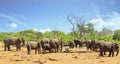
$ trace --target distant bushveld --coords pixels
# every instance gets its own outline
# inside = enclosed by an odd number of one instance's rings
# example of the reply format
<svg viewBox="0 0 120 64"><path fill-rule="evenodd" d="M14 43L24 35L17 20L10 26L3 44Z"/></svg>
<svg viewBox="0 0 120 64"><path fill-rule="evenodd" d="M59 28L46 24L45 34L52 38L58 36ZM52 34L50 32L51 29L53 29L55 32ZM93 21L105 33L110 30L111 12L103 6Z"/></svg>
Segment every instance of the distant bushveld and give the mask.
<svg viewBox="0 0 120 64"><path fill-rule="evenodd" d="M79 38L79 37L75 36L73 32L71 32L67 33L67 34L61 31L57 30L51 31L47 31L43 33L41 32L35 31L31 29L27 30L21 31L15 33L9 32L0 32L0 41L3 41L5 37L6 39L7 36L20 37L24 37L26 40L27 41L31 40L36 41L40 41L42 37L43 38L62 38L62 39L64 43L68 43L69 41L74 39ZM103 29L101 32L93 31L90 33L85 35L80 39L83 40L88 40L95 39L95 38L99 40L112 42L116 42L120 44L120 30L116 30L112 33L109 33L110 31L107 29ZM78 31L78 36L79 36L79 32ZM106 33L107 31L108 33Z"/></svg>

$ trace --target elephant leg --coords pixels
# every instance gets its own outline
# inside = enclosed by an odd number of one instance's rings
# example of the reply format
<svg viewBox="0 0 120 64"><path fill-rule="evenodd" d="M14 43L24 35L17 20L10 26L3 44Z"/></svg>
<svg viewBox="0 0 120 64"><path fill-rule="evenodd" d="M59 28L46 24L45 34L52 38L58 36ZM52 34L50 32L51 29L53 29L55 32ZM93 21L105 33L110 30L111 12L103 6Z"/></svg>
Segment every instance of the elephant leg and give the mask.
<svg viewBox="0 0 120 64"><path fill-rule="evenodd" d="M35 54L37 54L37 49L35 49Z"/></svg>
<svg viewBox="0 0 120 64"><path fill-rule="evenodd" d="M95 51L95 46L93 46L92 51Z"/></svg>
<svg viewBox="0 0 120 64"><path fill-rule="evenodd" d="M29 46L27 46L27 53L30 54L31 52L31 47Z"/></svg>
<svg viewBox="0 0 120 64"><path fill-rule="evenodd" d="M21 45L19 45L18 48L19 51L21 51Z"/></svg>
<svg viewBox="0 0 120 64"><path fill-rule="evenodd" d="M74 44L73 47L74 49Z"/></svg>
<svg viewBox="0 0 120 64"><path fill-rule="evenodd" d="M114 57L114 51L112 51L112 57Z"/></svg>
<svg viewBox="0 0 120 64"><path fill-rule="evenodd" d="M21 51L21 47L20 46L16 46L16 51Z"/></svg>
<svg viewBox="0 0 120 64"><path fill-rule="evenodd" d="M31 50L28 50L28 54L31 54Z"/></svg>
<svg viewBox="0 0 120 64"><path fill-rule="evenodd" d="M103 57L103 52L101 52L101 56Z"/></svg>
<svg viewBox="0 0 120 64"><path fill-rule="evenodd" d="M6 51L6 45L4 50Z"/></svg>
<svg viewBox="0 0 120 64"><path fill-rule="evenodd" d="M100 49L100 54L98 55L103 57L103 53L104 51Z"/></svg>
<svg viewBox="0 0 120 64"><path fill-rule="evenodd" d="M61 53L62 51L63 45L61 43ZM74 46L73 47L74 49Z"/></svg>
<svg viewBox="0 0 120 64"><path fill-rule="evenodd" d="M81 47L82 49L82 44Z"/></svg>
<svg viewBox="0 0 120 64"><path fill-rule="evenodd" d="M43 52L44 55L46 53L46 49L44 49Z"/></svg>
<svg viewBox="0 0 120 64"><path fill-rule="evenodd" d="M119 50L118 48L116 55L117 56L119 52Z"/></svg>
<svg viewBox="0 0 120 64"><path fill-rule="evenodd" d="M57 53L59 50L59 46L57 46Z"/></svg>
<svg viewBox="0 0 120 64"><path fill-rule="evenodd" d="M10 45L6 46L8 47L8 51L10 51Z"/></svg>
<svg viewBox="0 0 120 64"><path fill-rule="evenodd" d="M57 52L59 52L59 47L57 47Z"/></svg>
<svg viewBox="0 0 120 64"><path fill-rule="evenodd" d="M50 54L52 51L52 49L49 49Z"/></svg>
<svg viewBox="0 0 120 64"><path fill-rule="evenodd" d="M19 51L21 51L21 47L20 46Z"/></svg>
<svg viewBox="0 0 120 64"><path fill-rule="evenodd" d="M7 47L5 43L4 50L5 50L5 52Z"/></svg>
<svg viewBox="0 0 120 64"><path fill-rule="evenodd" d="M111 57L111 55L112 51L109 51L109 57Z"/></svg>
<svg viewBox="0 0 120 64"><path fill-rule="evenodd" d="M104 55L106 55L105 51L104 50Z"/></svg>
<svg viewBox="0 0 120 64"><path fill-rule="evenodd" d="M87 44L86 47L87 51L89 51L89 46Z"/></svg>
<svg viewBox="0 0 120 64"><path fill-rule="evenodd" d="M18 47L16 45L16 51L18 51Z"/></svg>
<svg viewBox="0 0 120 64"><path fill-rule="evenodd" d="M77 43L75 43L76 49L77 47Z"/></svg>
<svg viewBox="0 0 120 64"><path fill-rule="evenodd" d="M53 52L52 48L49 48L49 52Z"/></svg>
<svg viewBox="0 0 120 64"><path fill-rule="evenodd" d="M41 52L41 50L42 49L38 48L38 54L42 53Z"/></svg>
<svg viewBox="0 0 120 64"><path fill-rule="evenodd" d="M71 45L69 45L69 48L71 48Z"/></svg>
<svg viewBox="0 0 120 64"><path fill-rule="evenodd" d="M83 45L79 44L79 48L82 48L82 46Z"/></svg>
<svg viewBox="0 0 120 64"><path fill-rule="evenodd" d="M79 45L79 48L81 48L81 45Z"/></svg>

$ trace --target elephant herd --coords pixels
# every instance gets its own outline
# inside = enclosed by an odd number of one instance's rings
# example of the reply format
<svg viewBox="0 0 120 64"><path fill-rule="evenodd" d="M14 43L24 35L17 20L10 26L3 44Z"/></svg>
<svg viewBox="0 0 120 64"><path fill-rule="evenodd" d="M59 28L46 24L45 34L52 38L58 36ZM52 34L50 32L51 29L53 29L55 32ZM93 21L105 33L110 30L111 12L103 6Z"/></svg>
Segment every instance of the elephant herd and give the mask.
<svg viewBox="0 0 120 64"><path fill-rule="evenodd" d="M8 48L8 51L10 51L10 47L11 45L15 45L16 47L16 51L20 51L22 46L26 45L24 46L26 46L27 50L27 53L30 54L31 52L31 50L35 50L35 54L39 53L37 54L41 53L41 48L44 54L45 52L46 54L46 50L48 50L50 52L59 52L59 48L62 53L62 49L63 45L62 39L58 38L54 39L48 38L42 38L41 41L38 42L34 41L29 41L25 44L25 39L24 38L16 37L8 37L4 39L4 43L5 47L4 45L5 48L4 48L6 52Z"/></svg>
<svg viewBox="0 0 120 64"><path fill-rule="evenodd" d="M22 46L26 46L27 50L27 54L30 54L31 52L31 50L35 50L35 54L46 53L46 51L53 52L60 52L58 51L62 52L63 46L65 46L65 43L64 45L62 39L58 38L42 38L41 41L35 42L37 41L28 41L25 45L25 39L20 37L8 37L4 39L4 46L5 44L4 48L6 52L7 50L10 51L10 47L11 45L15 45L16 47L16 51L20 51ZM79 48L82 48L84 45L87 49L88 50L95 51L99 51L99 56L104 57L102 56L106 55L106 52L109 52L109 56L108 54L109 58L111 56L113 57L115 52L117 52L116 55L117 56L119 52L119 45L117 43L113 42L109 42L99 41L95 39L91 40L83 40L76 39L69 41L69 45L68 43L69 48L75 48L73 47L77 48L79 45Z"/></svg>
<svg viewBox="0 0 120 64"><path fill-rule="evenodd" d="M60 51L62 51L62 46L63 48L62 43L62 39L58 38L54 39L48 38L42 38L40 42L29 41L26 45L27 47L27 51L29 55L32 49L35 50L35 54L36 54L38 50L38 55L41 51L41 47L44 54L45 52L46 54L46 50L48 50L50 52L58 52L60 48Z"/></svg>
<svg viewBox="0 0 120 64"><path fill-rule="evenodd" d="M98 55L101 56L103 57L105 54L106 56L106 52L109 52L109 57L112 56L113 57L114 56L114 52L117 52L116 55L117 56L119 52L119 45L117 43L113 42L112 43L110 42L98 41L95 39L91 40L84 40L86 41L74 40L69 42L69 47L72 48L75 46L77 47L79 44L79 48L82 48L83 45L85 45L87 49L87 50L96 51L98 50L100 54ZM73 43L74 43L74 44L73 45Z"/></svg>

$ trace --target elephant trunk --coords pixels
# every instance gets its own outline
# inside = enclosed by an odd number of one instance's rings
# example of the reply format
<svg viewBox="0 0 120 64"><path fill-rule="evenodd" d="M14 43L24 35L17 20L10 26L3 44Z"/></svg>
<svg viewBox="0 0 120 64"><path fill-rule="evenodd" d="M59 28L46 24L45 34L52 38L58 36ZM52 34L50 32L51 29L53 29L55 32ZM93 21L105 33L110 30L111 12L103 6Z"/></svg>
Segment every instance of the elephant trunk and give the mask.
<svg viewBox="0 0 120 64"><path fill-rule="evenodd" d="M22 41L22 46L25 46L25 40Z"/></svg>
<svg viewBox="0 0 120 64"><path fill-rule="evenodd" d="M25 44L25 43L24 41L22 46L26 45Z"/></svg>

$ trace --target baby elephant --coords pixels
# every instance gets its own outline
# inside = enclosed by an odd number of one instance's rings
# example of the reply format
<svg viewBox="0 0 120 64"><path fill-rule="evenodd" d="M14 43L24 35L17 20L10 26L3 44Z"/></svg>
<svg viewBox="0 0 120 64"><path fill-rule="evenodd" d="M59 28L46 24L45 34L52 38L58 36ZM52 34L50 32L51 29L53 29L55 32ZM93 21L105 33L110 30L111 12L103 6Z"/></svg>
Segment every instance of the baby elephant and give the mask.
<svg viewBox="0 0 120 64"><path fill-rule="evenodd" d="M37 50L39 55L41 51L41 43L40 42L30 41L29 41L26 46L27 48L27 53L30 54L31 52L31 50L35 50L35 54L37 54Z"/></svg>

